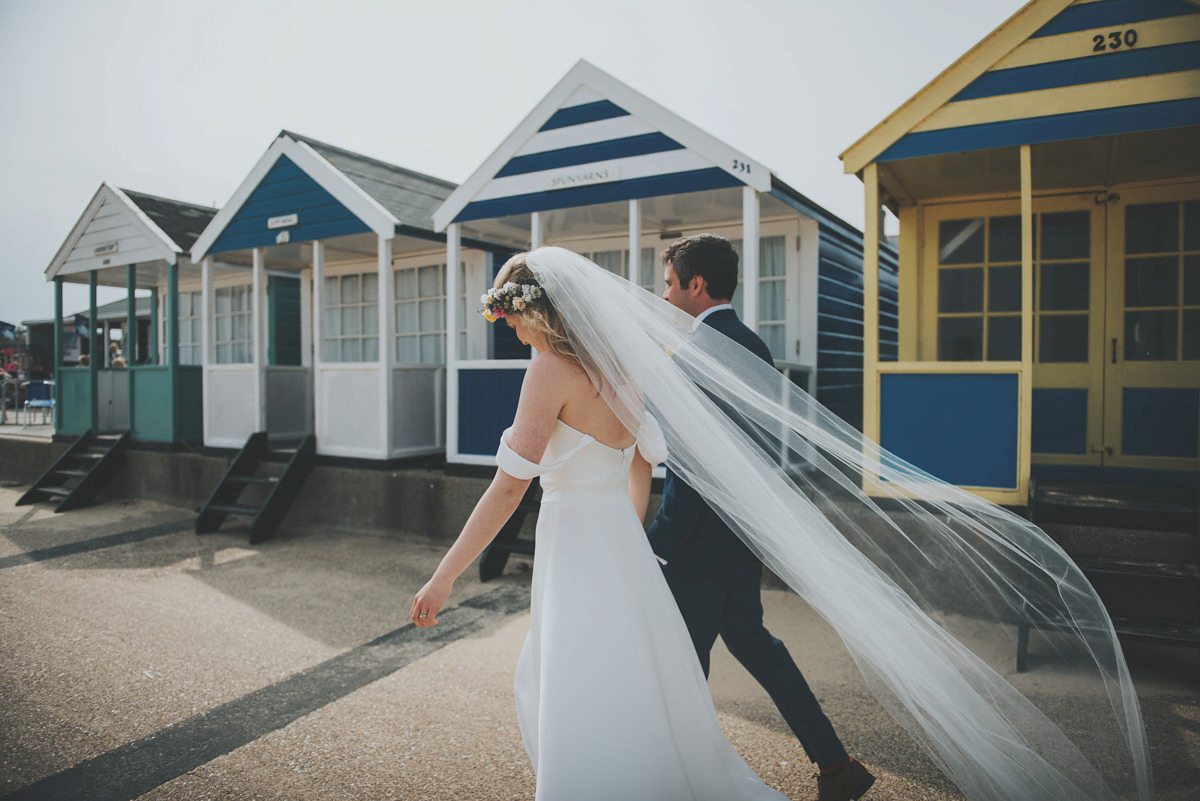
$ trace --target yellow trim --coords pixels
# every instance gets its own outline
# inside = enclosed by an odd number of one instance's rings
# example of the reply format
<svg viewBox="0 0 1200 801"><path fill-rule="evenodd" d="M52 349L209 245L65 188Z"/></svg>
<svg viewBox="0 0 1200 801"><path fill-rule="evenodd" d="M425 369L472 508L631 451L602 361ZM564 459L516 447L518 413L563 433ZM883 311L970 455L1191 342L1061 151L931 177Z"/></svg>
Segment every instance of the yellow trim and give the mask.
<svg viewBox="0 0 1200 801"><path fill-rule="evenodd" d="M914 128L912 132L921 132L1034 117L1181 99L1200 97L1200 69L1180 72L1088 84L961 101L947 105Z"/></svg>
<svg viewBox="0 0 1200 801"><path fill-rule="evenodd" d="M1033 375L1033 352L1034 252L1031 147L1027 144L1020 146L1021 268L1022 281L1021 306L1021 329L1022 333L1021 364L1022 379L1019 383L1018 435L1017 450L1017 491L1026 494L1030 475L1031 453L1032 381L1026 379Z"/></svg>
<svg viewBox="0 0 1200 801"><path fill-rule="evenodd" d="M900 234L899 238L898 297L898 359L909 362L918 358L918 348L921 306L919 253L925 236L920 226L924 211L919 205L899 208Z"/></svg>
<svg viewBox="0 0 1200 801"><path fill-rule="evenodd" d="M1200 13L1194 15L1154 20L1029 39L991 67L989 71L1061 61L1092 56L1099 58L1104 56L1092 52L1093 37L1099 34L1106 35L1116 27L1125 28L1136 28L1138 37L1135 49L1183 43L1200 39Z"/></svg>
<svg viewBox="0 0 1200 801"><path fill-rule="evenodd" d="M864 333L863 338L863 375L874 377L874 387L864 382L863 432L869 440L878 442L880 430L878 397L879 383L875 368L878 362L879 294L879 247L881 236L878 166L872 163L865 168L863 176L865 198L863 280L864 291L863 304Z"/></svg>
<svg viewBox="0 0 1200 801"><path fill-rule="evenodd" d="M841 154L845 173L857 174L881 153L949 101L954 96L1071 4L1073 0L1032 0L1023 7Z"/></svg>

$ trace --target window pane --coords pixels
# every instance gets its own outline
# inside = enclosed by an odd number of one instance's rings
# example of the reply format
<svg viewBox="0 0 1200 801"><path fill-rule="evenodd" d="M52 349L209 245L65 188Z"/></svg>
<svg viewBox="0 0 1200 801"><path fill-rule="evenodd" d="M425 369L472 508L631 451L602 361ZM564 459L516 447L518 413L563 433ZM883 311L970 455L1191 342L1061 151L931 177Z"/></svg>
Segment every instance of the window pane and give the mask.
<svg viewBox="0 0 1200 801"><path fill-rule="evenodd" d="M217 317L216 324L216 342L229 342L232 338L232 325L231 318L227 316Z"/></svg>
<svg viewBox="0 0 1200 801"><path fill-rule="evenodd" d="M326 277L325 282L325 290L323 300L324 306L338 305L340 296L340 285L338 277Z"/></svg>
<svg viewBox="0 0 1200 801"><path fill-rule="evenodd" d="M1183 351L1182 358L1186 360L1200 360L1200 310L1184 310L1183 315Z"/></svg>
<svg viewBox="0 0 1200 801"><path fill-rule="evenodd" d="M409 302L396 304L396 331L403 334L416 333L418 330L417 307L415 303Z"/></svg>
<svg viewBox="0 0 1200 801"><path fill-rule="evenodd" d="M420 310L420 331L428 333L440 331L443 327L442 321L443 305L442 301L438 300L425 300L419 302Z"/></svg>
<svg viewBox="0 0 1200 801"><path fill-rule="evenodd" d="M1178 230L1178 203L1160 203L1127 207L1125 219L1126 254L1176 251L1179 247Z"/></svg>
<svg viewBox="0 0 1200 801"><path fill-rule="evenodd" d="M340 320L340 311L336 308L327 308L324 312L323 326L325 334L331 336L337 336L341 333Z"/></svg>
<svg viewBox="0 0 1200 801"><path fill-rule="evenodd" d="M946 265L979 263L983 262L983 218L976 219L944 221L939 224L939 264Z"/></svg>
<svg viewBox="0 0 1200 801"><path fill-rule="evenodd" d="M991 217L989 223L990 228L989 233L988 251L990 262L1021 261L1021 218L1017 216Z"/></svg>
<svg viewBox="0 0 1200 801"><path fill-rule="evenodd" d="M1044 311L1061 310L1089 310L1089 287L1090 266L1088 262L1076 263L1041 265L1039 270L1040 286L1039 308Z"/></svg>
<svg viewBox="0 0 1200 801"><path fill-rule="evenodd" d="M1200 200L1184 203L1184 237L1183 250L1200 250Z"/></svg>
<svg viewBox="0 0 1200 801"><path fill-rule="evenodd" d="M760 286L760 309L759 318L763 321L780 321L785 319L785 281L780 280L764 281Z"/></svg>
<svg viewBox="0 0 1200 801"><path fill-rule="evenodd" d="M971 268L969 269L951 269L939 270L939 311L945 313L983 311L983 268Z"/></svg>
<svg viewBox="0 0 1200 801"><path fill-rule="evenodd" d="M1021 267L990 267L988 273L989 286L988 297L988 307L990 311L1021 311Z"/></svg>
<svg viewBox="0 0 1200 801"><path fill-rule="evenodd" d="M360 317L360 308L356 306L352 307L345 307L341 309L341 334L351 336L361 334Z"/></svg>
<svg viewBox="0 0 1200 801"><path fill-rule="evenodd" d="M785 236L776 236L760 239L760 277L784 276L786 271L785 258Z"/></svg>
<svg viewBox="0 0 1200 801"><path fill-rule="evenodd" d="M355 338L341 340L341 361L346 362L359 362L361 355L360 340Z"/></svg>
<svg viewBox="0 0 1200 801"><path fill-rule="evenodd" d="M982 355L982 319L978 317L968 318L943 318L939 320L938 331L938 343L939 361L973 361L980 360Z"/></svg>
<svg viewBox="0 0 1200 801"><path fill-rule="evenodd" d="M413 269L403 269L397 271L395 275L395 299L400 300L416 299L416 271Z"/></svg>
<svg viewBox="0 0 1200 801"><path fill-rule="evenodd" d="M335 339L326 339L324 345L324 353L323 360L329 362L337 362L341 361L340 354L340 347L339 340Z"/></svg>
<svg viewBox="0 0 1200 801"><path fill-rule="evenodd" d="M378 273L368 273L361 276L362 303L378 303Z"/></svg>
<svg viewBox="0 0 1200 801"><path fill-rule="evenodd" d="M776 359L783 359L786 346L785 339L785 326L781 324L761 325L760 323L758 330L759 334L769 349L772 356Z"/></svg>
<svg viewBox="0 0 1200 801"><path fill-rule="evenodd" d="M229 312L231 303L230 295L228 289L219 289L216 293L216 312L219 314L224 314Z"/></svg>
<svg viewBox="0 0 1200 801"><path fill-rule="evenodd" d="M179 293L178 300L178 314L182 317L192 316L193 312L193 293L185 293Z"/></svg>
<svg viewBox="0 0 1200 801"><path fill-rule="evenodd" d="M1186 255L1184 259L1184 305L1200 305L1200 255Z"/></svg>
<svg viewBox="0 0 1200 801"><path fill-rule="evenodd" d="M349 303L358 303L360 299L360 293L359 278L356 274L351 276L343 276L341 279L341 287L340 302L344 304Z"/></svg>
<svg viewBox="0 0 1200 801"><path fill-rule="evenodd" d="M199 318L192 318L190 326L190 342L200 342L202 337L202 320Z"/></svg>
<svg viewBox="0 0 1200 801"><path fill-rule="evenodd" d="M655 283L655 276L657 269L654 248L641 248L641 275L639 281L640 285L652 291Z"/></svg>
<svg viewBox="0 0 1200 801"><path fill-rule="evenodd" d="M379 356L378 337L367 337L362 340L362 360L365 362L375 362L379 361Z"/></svg>
<svg viewBox="0 0 1200 801"><path fill-rule="evenodd" d="M1085 211L1050 213L1041 215L1041 259L1087 258L1089 254L1089 212Z"/></svg>
<svg viewBox="0 0 1200 801"><path fill-rule="evenodd" d="M1174 305L1178 304L1178 256L1173 256L1126 259L1125 304L1127 308L1132 307Z"/></svg>
<svg viewBox="0 0 1200 801"><path fill-rule="evenodd" d="M1125 329L1125 359L1130 360L1175 360L1178 317L1178 311L1144 311L1142 312L1126 312Z"/></svg>
<svg viewBox="0 0 1200 801"><path fill-rule="evenodd" d="M1084 315L1044 315L1039 316L1038 359L1042 363L1061 362L1086 362L1088 358L1088 317Z"/></svg>
<svg viewBox="0 0 1200 801"><path fill-rule="evenodd" d="M442 353L442 343L443 339L442 335L423 335L420 337L421 359L421 363L439 363L444 361Z"/></svg>
<svg viewBox="0 0 1200 801"><path fill-rule="evenodd" d="M420 357L418 346L418 342L416 337L398 337L396 343L396 359L398 363L406 364L411 363L419 363Z"/></svg>
<svg viewBox="0 0 1200 801"><path fill-rule="evenodd" d="M610 272L623 277L625 276L624 263L624 253L620 250L609 250L611 251L595 252L591 254L591 258L597 265Z"/></svg>
<svg viewBox="0 0 1200 801"><path fill-rule="evenodd" d="M363 334L372 334L378 331L378 305L366 305L362 307L362 320L361 325Z"/></svg>
<svg viewBox="0 0 1200 801"><path fill-rule="evenodd" d="M988 359L996 361L1016 361L1021 359L1021 318L1014 316L993 316L988 318Z"/></svg>
<svg viewBox="0 0 1200 801"><path fill-rule="evenodd" d="M243 341L249 339L249 319L248 315L242 314L234 314L231 318L233 327L232 332L232 339L236 341Z"/></svg>
<svg viewBox="0 0 1200 801"><path fill-rule="evenodd" d="M420 297L426 298L443 296L440 278L440 268L437 265L421 267L418 269L419 291Z"/></svg>
<svg viewBox="0 0 1200 801"><path fill-rule="evenodd" d="M220 364L226 364L230 363L231 357L231 346L226 344L218 344L215 349L216 353L216 361Z"/></svg>

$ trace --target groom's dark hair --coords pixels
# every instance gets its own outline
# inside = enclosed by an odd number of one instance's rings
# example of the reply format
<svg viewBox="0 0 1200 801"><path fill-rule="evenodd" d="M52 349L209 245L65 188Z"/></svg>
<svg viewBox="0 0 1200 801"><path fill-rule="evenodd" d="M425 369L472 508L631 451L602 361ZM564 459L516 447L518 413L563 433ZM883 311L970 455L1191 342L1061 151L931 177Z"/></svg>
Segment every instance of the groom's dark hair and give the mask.
<svg viewBox="0 0 1200 801"><path fill-rule="evenodd" d="M706 233L674 240L663 254L662 259L664 265L671 264L682 288L690 287L694 275L704 277L709 296L715 300L731 300L737 285L739 256L729 240L722 236Z"/></svg>

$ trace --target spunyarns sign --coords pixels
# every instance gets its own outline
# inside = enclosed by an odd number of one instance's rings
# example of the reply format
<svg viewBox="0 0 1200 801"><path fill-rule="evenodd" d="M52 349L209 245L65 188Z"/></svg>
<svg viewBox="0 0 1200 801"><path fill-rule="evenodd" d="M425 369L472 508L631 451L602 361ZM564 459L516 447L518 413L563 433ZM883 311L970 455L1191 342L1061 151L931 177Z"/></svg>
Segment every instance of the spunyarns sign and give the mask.
<svg viewBox="0 0 1200 801"><path fill-rule="evenodd" d="M267 223L268 229L274 229L283 228L296 225L298 222L298 213L290 214L268 218Z"/></svg>
<svg viewBox="0 0 1200 801"><path fill-rule="evenodd" d="M591 185L612 182L621 180L621 171L619 167L611 167L567 170L546 174L543 187L545 191L559 190Z"/></svg>

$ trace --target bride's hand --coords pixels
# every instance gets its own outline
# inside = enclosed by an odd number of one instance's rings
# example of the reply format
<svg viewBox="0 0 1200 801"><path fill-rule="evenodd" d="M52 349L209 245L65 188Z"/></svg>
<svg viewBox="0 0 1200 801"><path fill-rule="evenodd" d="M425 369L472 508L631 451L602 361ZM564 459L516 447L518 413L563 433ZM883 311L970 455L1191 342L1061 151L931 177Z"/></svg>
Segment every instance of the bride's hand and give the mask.
<svg viewBox="0 0 1200 801"><path fill-rule="evenodd" d="M414 597L410 614L413 623L422 628L437 625L437 615L451 592L453 583L441 579L435 575L426 584Z"/></svg>

